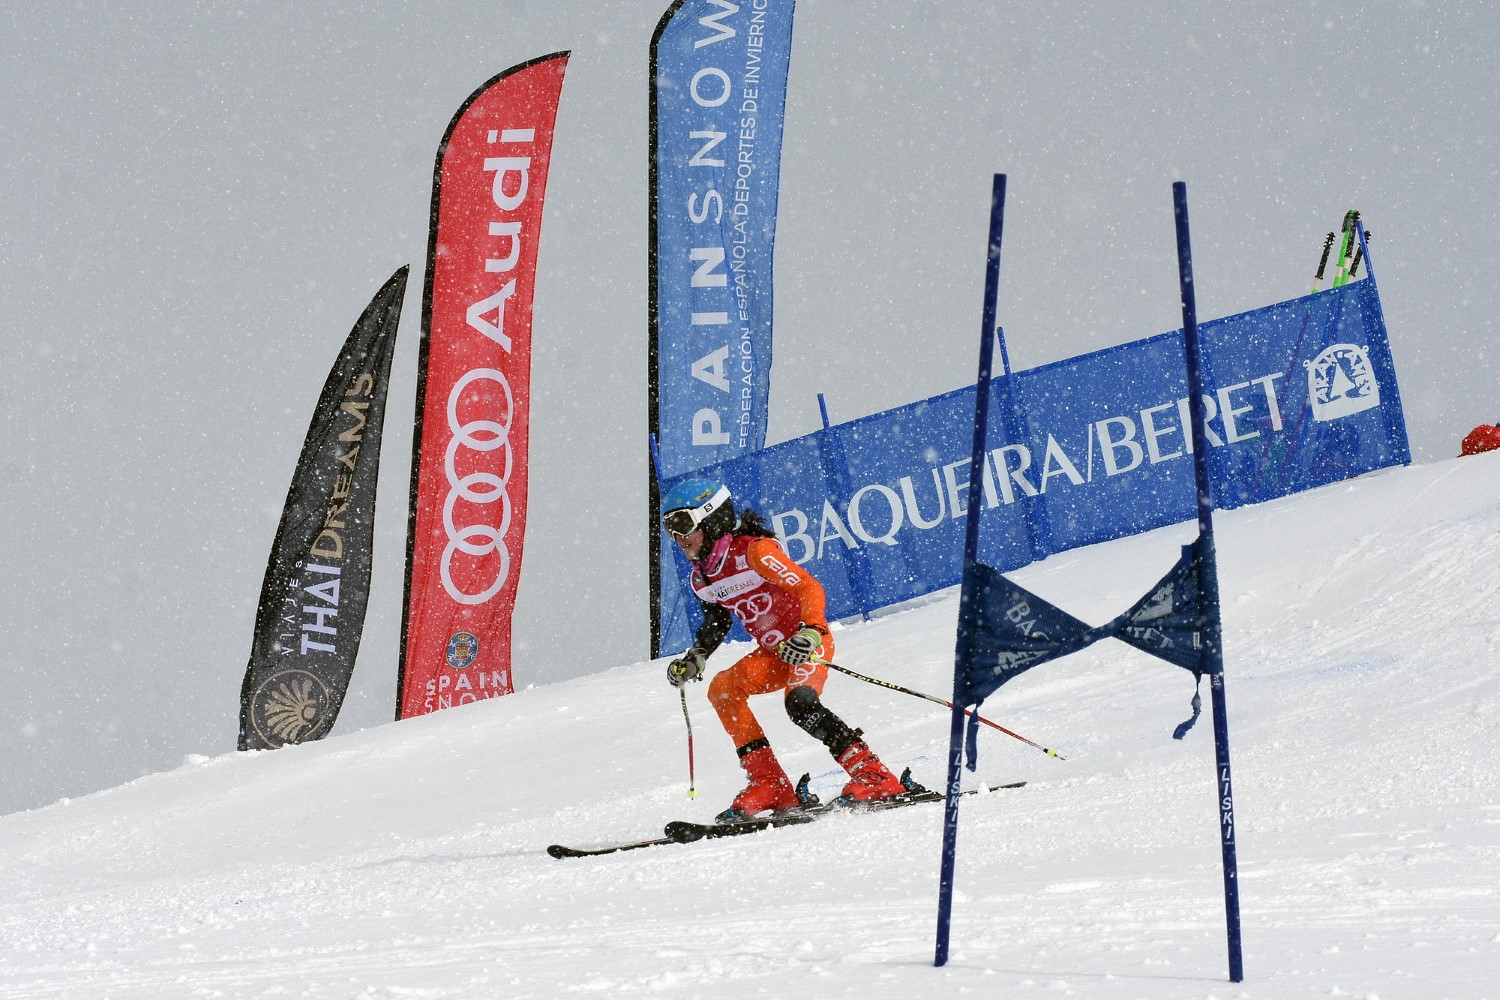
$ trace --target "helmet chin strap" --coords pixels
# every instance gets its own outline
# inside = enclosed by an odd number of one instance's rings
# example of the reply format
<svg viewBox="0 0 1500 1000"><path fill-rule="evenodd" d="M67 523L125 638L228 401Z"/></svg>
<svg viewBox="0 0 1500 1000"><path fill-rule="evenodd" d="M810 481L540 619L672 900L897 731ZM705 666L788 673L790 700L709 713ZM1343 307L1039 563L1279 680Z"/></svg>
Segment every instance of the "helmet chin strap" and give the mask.
<svg viewBox="0 0 1500 1000"><path fill-rule="evenodd" d="M716 572L722 565L733 539L732 532L719 537L714 543L709 552L697 561L711 572Z"/></svg>

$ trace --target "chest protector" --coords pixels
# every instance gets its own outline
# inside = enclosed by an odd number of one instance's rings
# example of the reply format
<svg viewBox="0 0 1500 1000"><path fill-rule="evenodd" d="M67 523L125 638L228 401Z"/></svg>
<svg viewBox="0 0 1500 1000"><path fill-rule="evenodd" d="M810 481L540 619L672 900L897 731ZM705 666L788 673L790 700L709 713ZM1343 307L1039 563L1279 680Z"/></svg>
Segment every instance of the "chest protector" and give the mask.
<svg viewBox="0 0 1500 1000"><path fill-rule="evenodd" d="M694 566L691 582L693 590L702 601L727 607L760 646L772 651L801 626L801 613L798 599L786 588L800 585L807 577L785 552L776 539L733 535L721 556L718 545L709 557ZM785 586L773 582L751 565L751 542L759 552L758 563L766 573L785 582Z"/></svg>

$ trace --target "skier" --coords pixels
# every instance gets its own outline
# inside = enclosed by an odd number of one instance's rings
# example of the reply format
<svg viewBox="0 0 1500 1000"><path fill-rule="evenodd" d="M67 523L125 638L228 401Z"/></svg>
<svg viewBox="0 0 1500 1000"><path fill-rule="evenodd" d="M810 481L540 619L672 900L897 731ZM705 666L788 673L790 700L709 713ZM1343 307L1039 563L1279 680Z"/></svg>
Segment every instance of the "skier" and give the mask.
<svg viewBox="0 0 1500 1000"><path fill-rule="evenodd" d="M769 810L783 810L799 805L799 798L748 704L749 696L785 691L784 704L791 721L823 744L849 776L840 798L851 801L867 801L899 795L907 789L864 743L861 730L851 728L819 701L835 649L826 624L824 591L818 580L791 560L757 511L745 510L736 522L730 490L717 482L694 477L675 486L663 500L663 525L692 565L691 586L703 606L704 618L691 647L667 666L668 681L675 687L703 678L708 656L724 641L736 616L756 642L756 648L711 680L707 694L734 746L750 782L716 820L729 823Z"/></svg>

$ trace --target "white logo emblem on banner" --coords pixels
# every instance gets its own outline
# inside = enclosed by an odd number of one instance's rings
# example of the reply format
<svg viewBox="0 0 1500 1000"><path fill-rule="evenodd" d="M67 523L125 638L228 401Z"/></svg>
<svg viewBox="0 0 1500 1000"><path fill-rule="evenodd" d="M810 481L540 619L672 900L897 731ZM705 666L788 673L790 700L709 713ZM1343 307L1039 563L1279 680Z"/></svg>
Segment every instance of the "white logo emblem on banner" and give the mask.
<svg viewBox="0 0 1500 1000"><path fill-rule="evenodd" d="M1354 344L1334 344L1325 349L1312 362L1304 363L1308 373L1308 391L1314 418L1318 421L1331 421L1378 406L1380 402L1379 387L1366 349Z"/></svg>

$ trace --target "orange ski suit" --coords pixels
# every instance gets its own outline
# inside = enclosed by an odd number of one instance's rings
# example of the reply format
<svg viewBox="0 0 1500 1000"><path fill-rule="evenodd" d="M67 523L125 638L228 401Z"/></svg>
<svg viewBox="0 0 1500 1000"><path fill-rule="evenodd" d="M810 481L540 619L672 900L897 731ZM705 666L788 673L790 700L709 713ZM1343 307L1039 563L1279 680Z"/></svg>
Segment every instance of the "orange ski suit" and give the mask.
<svg viewBox="0 0 1500 1000"><path fill-rule="evenodd" d="M765 733L749 707L747 698L805 685L821 695L829 670L823 663L811 662L794 667L782 661L775 648L804 624L824 633L818 656L825 661L834 657L834 644L826 625L826 597L820 582L788 557L776 538L736 535L722 558L713 566L698 565L693 575L693 589L704 603L720 604L734 613L757 643L757 648L711 679L707 695L736 748L765 738Z"/></svg>

